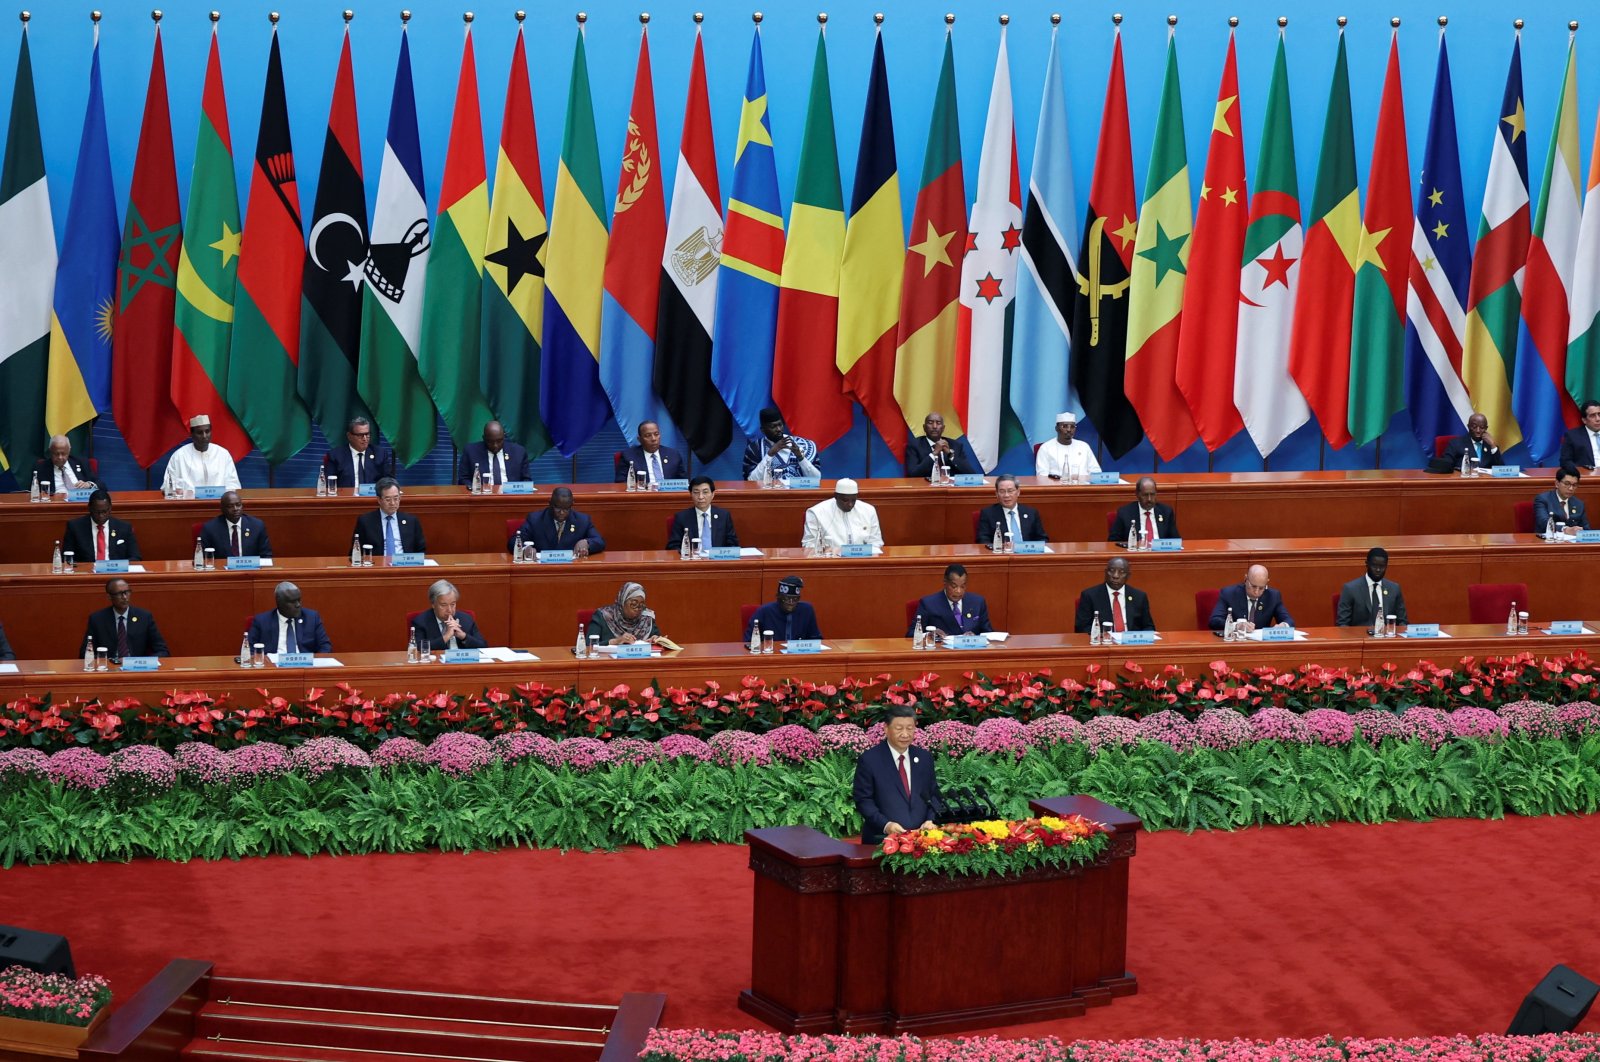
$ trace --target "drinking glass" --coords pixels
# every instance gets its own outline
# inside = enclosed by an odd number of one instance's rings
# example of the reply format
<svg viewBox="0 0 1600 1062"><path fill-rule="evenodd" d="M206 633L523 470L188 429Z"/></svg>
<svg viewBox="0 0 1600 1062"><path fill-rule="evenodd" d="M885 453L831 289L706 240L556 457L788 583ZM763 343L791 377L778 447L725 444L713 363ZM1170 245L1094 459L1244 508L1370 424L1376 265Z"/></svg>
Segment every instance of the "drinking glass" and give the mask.
<svg viewBox="0 0 1600 1062"><path fill-rule="evenodd" d="M95 671L102 672L108 670L109 650L107 647L97 647L95 653Z"/></svg>
<svg viewBox="0 0 1600 1062"><path fill-rule="evenodd" d="M208 547L204 549L204 570L209 571L215 570L215 547Z"/></svg>
<svg viewBox="0 0 1600 1062"><path fill-rule="evenodd" d="M765 655L769 655L775 653L774 630L765 629L762 631L761 652Z"/></svg>
<svg viewBox="0 0 1600 1062"><path fill-rule="evenodd" d="M363 544L362 549L362 567L373 567L373 547L369 544Z"/></svg>

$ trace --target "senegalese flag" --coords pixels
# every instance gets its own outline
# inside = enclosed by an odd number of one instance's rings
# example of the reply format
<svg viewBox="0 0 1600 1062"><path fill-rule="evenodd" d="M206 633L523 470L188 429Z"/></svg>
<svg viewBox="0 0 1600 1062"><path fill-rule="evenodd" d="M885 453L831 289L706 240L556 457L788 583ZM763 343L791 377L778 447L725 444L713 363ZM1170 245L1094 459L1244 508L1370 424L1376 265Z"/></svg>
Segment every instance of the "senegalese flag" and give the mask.
<svg viewBox="0 0 1600 1062"><path fill-rule="evenodd" d="M484 147L470 22L466 30L452 124L441 185L422 317L418 369L457 446L478 439L484 426L493 416L481 390L479 357L483 269L489 222L489 203Z"/></svg>
<svg viewBox="0 0 1600 1062"><path fill-rule="evenodd" d="M609 414L609 405L598 376L602 289L607 237L605 204L582 26L575 43L561 158L559 162L547 261L541 409L554 444L565 457L574 453L600 429Z"/></svg>
<svg viewBox="0 0 1600 1062"><path fill-rule="evenodd" d="M508 83L488 227L484 269L488 282L483 285L481 367L483 388L490 405L505 430L535 457L551 447L550 437L538 408L545 287L544 255L548 233L537 138L522 28L519 24Z"/></svg>
<svg viewBox="0 0 1600 1062"><path fill-rule="evenodd" d="M1566 377L1565 383L1568 395L1576 402L1583 403L1600 394L1600 135L1593 142L1579 231L1573 277ZM1600 114L1595 125L1600 132Z"/></svg>
<svg viewBox="0 0 1600 1062"><path fill-rule="evenodd" d="M57 274L50 342L48 389L46 403L46 431L61 435L89 422L98 412L110 410L112 341L120 238L110 165L99 58L99 27L96 23L87 104L64 239Z"/></svg>

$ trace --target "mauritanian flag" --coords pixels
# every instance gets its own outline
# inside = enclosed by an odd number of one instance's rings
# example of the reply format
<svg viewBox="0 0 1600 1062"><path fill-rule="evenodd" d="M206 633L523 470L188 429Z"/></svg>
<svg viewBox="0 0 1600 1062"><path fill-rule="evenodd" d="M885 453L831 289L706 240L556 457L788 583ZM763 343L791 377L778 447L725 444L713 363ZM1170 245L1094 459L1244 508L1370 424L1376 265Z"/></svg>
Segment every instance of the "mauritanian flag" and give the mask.
<svg viewBox="0 0 1600 1062"><path fill-rule="evenodd" d="M1463 377L1475 411L1485 413L1498 445L1507 449L1522 440L1522 431L1512 411L1511 384L1517 353L1517 337L1522 297L1522 278L1531 226L1525 113L1523 103L1519 29L1514 45L1495 129L1469 287L1463 357Z"/></svg>
<svg viewBox="0 0 1600 1062"><path fill-rule="evenodd" d="M216 24L212 33L186 218L190 239L184 244L179 262L173 336L171 396L183 424L201 413L210 417L213 443L224 448L238 461L253 448L246 431L235 418L226 401L231 335L234 321L241 228Z"/></svg>
<svg viewBox="0 0 1600 1062"><path fill-rule="evenodd" d="M1176 364L1177 383L1185 398L1197 430L1209 451L1218 449L1244 426L1234 402L1234 367L1240 309L1238 267L1242 257L1249 214L1234 34L1231 29L1214 112L1204 175L1189 257Z"/></svg>
<svg viewBox="0 0 1600 1062"><path fill-rule="evenodd" d="M299 195L288 119L278 35L274 25L238 274L238 289L228 375L228 401L259 450L275 465L302 449L311 437L310 418L297 393L298 351L304 254Z"/></svg>
<svg viewBox="0 0 1600 1062"><path fill-rule="evenodd" d="M1380 438L1394 415L1405 405L1403 368L1410 238L1413 226L1410 176L1396 27L1393 31L1368 183L1366 211L1360 234L1353 306L1347 427L1359 446Z"/></svg>
<svg viewBox="0 0 1600 1062"><path fill-rule="evenodd" d="M1131 272L1125 389L1155 450L1163 460L1172 460L1198 437L1189 408L1176 382L1177 358L1191 235L1190 197L1174 29L1169 29L1166 68L1143 204L1138 221Z"/></svg>
<svg viewBox="0 0 1600 1062"><path fill-rule="evenodd" d="M489 226L489 199L474 53L470 23L466 28L452 124L433 233L418 353L418 369L457 446L476 440L492 416L481 388L479 359L483 269Z"/></svg>
<svg viewBox="0 0 1600 1062"><path fill-rule="evenodd" d="M481 367L484 392L502 427L536 457L552 445L538 406L545 285L544 256L548 234L537 138L523 34L519 24L509 77L495 172L494 198L491 202L484 265L487 281L483 286Z"/></svg>
<svg viewBox="0 0 1600 1062"><path fill-rule="evenodd" d="M1356 168L1345 39L1341 28L1326 114L1319 163L1310 216L1310 226L1302 258L1290 350L1290 368L1297 385L1316 414L1324 436L1336 449L1351 441L1348 422L1352 304L1362 227Z"/></svg>
<svg viewBox="0 0 1600 1062"><path fill-rule="evenodd" d="M850 430L853 411L835 353L838 329L840 269L845 237L845 224L824 29L819 30L787 242L784 247L773 363L773 396L790 429L826 448Z"/></svg>
<svg viewBox="0 0 1600 1062"><path fill-rule="evenodd" d="M1568 395L1578 404L1600 396L1600 134L1593 144L1578 236L1570 317L1566 385ZM1600 115L1595 128L1600 133Z"/></svg>

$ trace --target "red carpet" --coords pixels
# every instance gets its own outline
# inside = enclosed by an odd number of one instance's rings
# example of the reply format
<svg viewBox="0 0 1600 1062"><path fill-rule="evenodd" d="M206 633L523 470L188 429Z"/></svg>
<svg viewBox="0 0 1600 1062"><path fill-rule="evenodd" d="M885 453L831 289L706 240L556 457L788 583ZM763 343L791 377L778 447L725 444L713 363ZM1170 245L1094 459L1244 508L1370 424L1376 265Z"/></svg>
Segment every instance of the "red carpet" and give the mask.
<svg viewBox="0 0 1600 1062"><path fill-rule="evenodd" d="M1521 997L1555 961L1600 980L1599 816L1249 830L1234 833L1145 835L1134 863L1129 965L1140 979L1140 993L1080 1019L1006 1029L1006 1034L1080 1038L1356 1035L1394 1036L1504 1030ZM79 969L106 974L124 997L173 956L210 959L226 974L609 1002L628 989L668 992L667 1025L720 1027L753 1026L733 1002L749 971L750 878L741 846L695 846L589 855L543 851L256 860L236 863L62 865L0 871L0 921L68 934ZM1599 1012L1582 1029L1600 1031Z"/></svg>

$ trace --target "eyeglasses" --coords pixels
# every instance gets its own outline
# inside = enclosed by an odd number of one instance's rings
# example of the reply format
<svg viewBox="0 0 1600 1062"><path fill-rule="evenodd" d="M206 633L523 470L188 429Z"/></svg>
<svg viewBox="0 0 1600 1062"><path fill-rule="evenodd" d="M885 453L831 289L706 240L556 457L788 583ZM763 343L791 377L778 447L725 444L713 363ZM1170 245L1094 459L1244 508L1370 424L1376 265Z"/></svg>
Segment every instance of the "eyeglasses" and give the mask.
<svg viewBox="0 0 1600 1062"><path fill-rule="evenodd" d="M347 432L348 435L354 438L366 438L370 437L370 431L364 431L362 432Z"/></svg>

